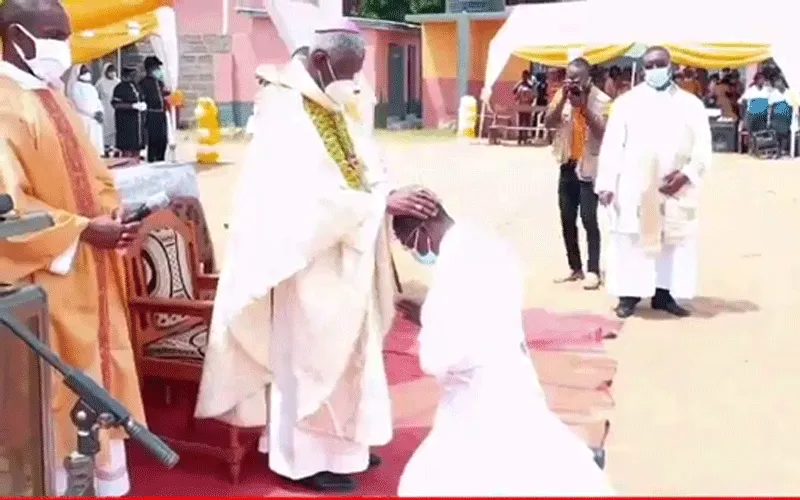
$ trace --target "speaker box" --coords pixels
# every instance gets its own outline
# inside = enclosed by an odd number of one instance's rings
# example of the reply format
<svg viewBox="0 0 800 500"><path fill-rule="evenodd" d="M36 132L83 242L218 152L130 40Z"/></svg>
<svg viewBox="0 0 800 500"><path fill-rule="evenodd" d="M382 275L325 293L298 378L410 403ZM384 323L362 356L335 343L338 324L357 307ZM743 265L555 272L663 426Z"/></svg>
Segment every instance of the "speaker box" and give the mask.
<svg viewBox="0 0 800 500"><path fill-rule="evenodd" d="M54 496L55 459L53 445L53 430L50 387L51 369L24 343L0 322L0 497ZM41 341L47 344L49 317L45 292L39 287L30 285L14 287L0 285L0 313L12 316L35 332Z"/></svg>
<svg viewBox="0 0 800 500"><path fill-rule="evenodd" d="M713 121L710 123L712 138L712 146L714 152L725 153L732 153L737 152L738 147L737 127L736 122L721 122Z"/></svg>

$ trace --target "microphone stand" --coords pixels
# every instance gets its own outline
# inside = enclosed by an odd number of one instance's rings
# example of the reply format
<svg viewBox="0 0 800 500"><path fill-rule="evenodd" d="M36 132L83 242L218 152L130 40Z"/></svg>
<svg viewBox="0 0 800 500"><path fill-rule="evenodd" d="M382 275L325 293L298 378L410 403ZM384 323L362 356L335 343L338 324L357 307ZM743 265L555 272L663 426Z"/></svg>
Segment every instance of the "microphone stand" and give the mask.
<svg viewBox="0 0 800 500"><path fill-rule="evenodd" d="M31 331L10 315L0 310L0 322L10 329L17 337L28 345L35 353L63 376L63 383L80 398L71 410L71 419L77 430L77 451L66 457L64 464L68 474L68 485L66 497L95 497L94 479L95 475L95 457L100 450L99 429L123 428L129 436L139 442L158 460L168 468L174 467L179 459L178 455L157 437L132 418L129 410L83 372L70 366L62 360L46 345L37 338Z"/></svg>

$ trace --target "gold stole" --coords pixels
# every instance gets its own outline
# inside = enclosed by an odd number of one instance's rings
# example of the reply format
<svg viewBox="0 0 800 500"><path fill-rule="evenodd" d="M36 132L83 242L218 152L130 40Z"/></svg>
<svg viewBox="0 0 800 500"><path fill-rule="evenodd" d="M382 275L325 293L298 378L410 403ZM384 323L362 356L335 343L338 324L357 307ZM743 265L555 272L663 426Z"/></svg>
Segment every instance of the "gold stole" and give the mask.
<svg viewBox="0 0 800 500"><path fill-rule="evenodd" d="M663 247L664 209L662 194L658 191L663 181L660 172L660 162L656 154L646 159L650 182L648 186L642 195L639 212L640 226L640 241L646 253L650 255L655 255L661 252Z"/></svg>
<svg viewBox="0 0 800 500"><path fill-rule="evenodd" d="M348 186L352 189L365 191L366 189L363 183L363 163L356 157L354 145L347 128L343 113L329 111L318 103L304 96L303 98L304 107L324 144L329 155L337 164Z"/></svg>

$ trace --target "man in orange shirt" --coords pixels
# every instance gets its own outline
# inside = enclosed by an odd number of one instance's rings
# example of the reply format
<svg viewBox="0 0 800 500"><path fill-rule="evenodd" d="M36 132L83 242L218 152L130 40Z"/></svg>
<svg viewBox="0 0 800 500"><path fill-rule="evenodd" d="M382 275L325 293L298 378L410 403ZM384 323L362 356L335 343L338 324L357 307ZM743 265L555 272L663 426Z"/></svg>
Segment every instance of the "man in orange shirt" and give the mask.
<svg viewBox="0 0 800 500"><path fill-rule="evenodd" d="M562 229L570 273L558 282L570 282L584 280L584 289L597 289L600 285L600 234L597 218L598 197L594 192L594 180L596 176L598 157L603 136L611 98L591 83L589 75L591 66L584 58L578 58L568 64L563 88L557 92L546 114L545 123L549 129L556 129L553 152L561 167L558 190ZM577 219L579 213L587 236L588 258L586 275L583 270L578 240Z"/></svg>
<svg viewBox="0 0 800 500"><path fill-rule="evenodd" d="M677 82L679 87L699 98L703 97L704 90L702 85L696 77L694 68L687 67L682 70L682 79Z"/></svg>

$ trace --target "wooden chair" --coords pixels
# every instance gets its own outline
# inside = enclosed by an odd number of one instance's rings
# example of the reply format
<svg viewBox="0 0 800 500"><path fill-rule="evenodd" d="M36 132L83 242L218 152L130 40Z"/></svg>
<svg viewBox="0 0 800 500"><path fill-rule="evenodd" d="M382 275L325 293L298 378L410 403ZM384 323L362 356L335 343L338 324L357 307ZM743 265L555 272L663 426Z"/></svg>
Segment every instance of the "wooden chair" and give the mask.
<svg viewBox="0 0 800 500"><path fill-rule="evenodd" d="M166 382L188 383L192 387L199 386L213 307L213 294L217 287L218 277L200 272L195 231L191 224L180 220L171 210L164 210L152 214L143 220L138 238L133 242L124 255L127 276L132 342L140 380L156 378ZM164 440L178 451L210 455L228 463L231 482L238 483L246 448L240 444L240 428L228 425L228 444L224 447L163 436ZM187 423L189 432L195 430L193 413L197 394L193 391Z"/></svg>
<svg viewBox="0 0 800 500"><path fill-rule="evenodd" d="M185 196L171 197L169 208L183 221L191 223L195 230L195 241L197 245L197 254L202 265L202 271L207 274L212 274L216 272L216 265L213 245L201 202L197 198Z"/></svg>

